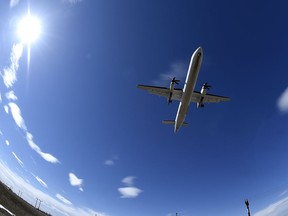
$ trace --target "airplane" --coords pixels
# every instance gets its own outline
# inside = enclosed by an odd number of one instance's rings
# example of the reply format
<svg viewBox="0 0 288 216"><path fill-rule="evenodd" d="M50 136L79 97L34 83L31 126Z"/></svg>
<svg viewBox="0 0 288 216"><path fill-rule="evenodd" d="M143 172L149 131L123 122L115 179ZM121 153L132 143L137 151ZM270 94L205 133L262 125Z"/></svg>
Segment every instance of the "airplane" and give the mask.
<svg viewBox="0 0 288 216"><path fill-rule="evenodd" d="M174 125L174 133L178 132L181 126L187 126L188 124L184 122L189 106L191 102L197 102L197 108L203 108L205 103L217 103L227 101L231 98L223 96L208 94L207 91L211 86L207 82L203 84L200 92L194 90L202 62L203 56L203 51L201 47L198 47L192 55L185 82L183 89L173 88L180 82L174 77L171 81L170 88L164 87L144 85L138 85L137 87L141 89L147 90L149 93L165 97L167 98L168 104L172 102L172 100L176 100L180 101L178 109L175 120L163 120L162 123L165 124L170 124Z"/></svg>

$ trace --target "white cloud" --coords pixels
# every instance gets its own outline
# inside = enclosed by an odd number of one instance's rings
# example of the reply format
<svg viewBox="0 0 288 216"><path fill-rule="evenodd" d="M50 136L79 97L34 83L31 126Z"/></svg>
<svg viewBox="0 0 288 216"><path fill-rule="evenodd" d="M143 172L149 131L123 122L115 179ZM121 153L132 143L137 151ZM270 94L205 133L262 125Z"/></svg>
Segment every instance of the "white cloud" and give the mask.
<svg viewBox="0 0 288 216"><path fill-rule="evenodd" d="M26 139L30 147L35 151L45 160L51 163L60 163L58 159L52 155L51 154L42 152L42 151L38 145L34 143L33 139L33 135L31 133L27 132L26 133Z"/></svg>
<svg viewBox="0 0 288 216"><path fill-rule="evenodd" d="M6 145L9 146L10 144L11 143L7 140L5 140Z"/></svg>
<svg viewBox="0 0 288 216"><path fill-rule="evenodd" d="M76 186L80 188L78 189L81 191L83 191L82 185L83 183L83 179L79 179L74 173L69 173L69 179L70 183L72 186Z"/></svg>
<svg viewBox="0 0 288 216"><path fill-rule="evenodd" d="M12 8L18 5L18 4L20 0L10 0L10 8Z"/></svg>
<svg viewBox="0 0 288 216"><path fill-rule="evenodd" d="M4 107L5 112L8 114L9 114L9 108L6 104Z"/></svg>
<svg viewBox="0 0 288 216"><path fill-rule="evenodd" d="M15 91L10 91L6 93L6 97L9 101L10 100L16 101L18 99L14 92Z"/></svg>
<svg viewBox="0 0 288 216"><path fill-rule="evenodd" d="M112 166L115 165L116 160L120 159L117 157L119 156L114 155L116 156L114 156L111 158L104 161L104 164L108 166Z"/></svg>
<svg viewBox="0 0 288 216"><path fill-rule="evenodd" d="M127 187L118 188L118 190L122 196L120 197L123 198L135 198L140 195L143 191L142 190L138 188L133 186L134 182L134 179L137 177L131 176L126 176L122 181L126 186Z"/></svg>
<svg viewBox="0 0 288 216"><path fill-rule="evenodd" d="M285 196L283 195L287 194L288 191L286 190L282 192L279 196Z"/></svg>
<svg viewBox="0 0 288 216"><path fill-rule="evenodd" d="M72 203L61 195L60 194L56 194L56 197L64 203L68 205L72 205Z"/></svg>
<svg viewBox="0 0 288 216"><path fill-rule="evenodd" d="M39 177L33 174L32 174L36 179L43 187L48 188L48 185Z"/></svg>
<svg viewBox="0 0 288 216"><path fill-rule="evenodd" d="M160 74L160 78L158 80L154 80L151 82L155 85L165 85L170 84L171 79L174 77L176 77L176 79L181 79L185 76L185 72L186 74L188 68L188 64L185 63L181 61L179 61L170 65L170 67L167 71L167 72ZM184 79L183 82L181 83L184 83Z"/></svg>
<svg viewBox="0 0 288 216"><path fill-rule="evenodd" d="M114 161L109 159L109 160L104 161L104 164L108 166L111 166L115 164L115 162Z"/></svg>
<svg viewBox="0 0 288 216"><path fill-rule="evenodd" d="M41 209L54 215L59 215L80 216L78 215L85 216L89 216L93 215L102 216L107 216L107 214L84 207L85 208L79 208L73 205L69 205L64 204L56 199L45 193L37 189L30 184L25 181L25 180L10 169L0 160L0 180L6 184L10 187L13 187L13 190L16 191L21 190L23 193L23 198L31 204L35 204L35 196L44 202L41 205Z"/></svg>
<svg viewBox="0 0 288 216"><path fill-rule="evenodd" d="M24 120L21 115L21 111L17 104L11 102L7 105L9 105L12 115L13 118L18 127L22 129L25 133L26 131L26 139L30 147L34 150L45 160L51 163L60 163L58 159L52 155L48 153L42 152L39 146L34 143L32 134L28 132ZM6 107L5 110L7 113Z"/></svg>
<svg viewBox="0 0 288 216"><path fill-rule="evenodd" d="M121 181L128 186L132 186L134 183L134 179L137 177L132 176L128 176L126 177Z"/></svg>
<svg viewBox="0 0 288 216"><path fill-rule="evenodd" d="M5 86L8 88L12 87L13 85L16 81L17 80L16 73L19 67L19 59L21 58L23 51L23 45L21 44L14 44L12 50L11 54L10 59L11 62L9 67L3 69L3 73L1 73L2 77L4 81Z"/></svg>
<svg viewBox="0 0 288 216"><path fill-rule="evenodd" d="M24 120L21 115L21 111L19 107L15 103L11 102L7 105L9 105L12 116L14 120L18 127L24 130L24 131L28 131L27 130Z"/></svg>
<svg viewBox="0 0 288 216"><path fill-rule="evenodd" d="M282 112L288 112L288 86L285 91L282 93L277 102L278 109Z"/></svg>
<svg viewBox="0 0 288 216"><path fill-rule="evenodd" d="M47 161L51 163L60 163L58 159L52 155L48 153L40 152L36 152L39 153L42 158Z"/></svg>
<svg viewBox="0 0 288 216"><path fill-rule="evenodd" d="M122 188L118 188L118 190L121 194L122 195L121 198L134 198L138 196L139 196L139 195L142 191L142 190L135 187L124 187Z"/></svg>
<svg viewBox="0 0 288 216"><path fill-rule="evenodd" d="M63 2L67 2L73 4L79 3L83 1L84 0L62 0Z"/></svg>
<svg viewBox="0 0 288 216"><path fill-rule="evenodd" d="M288 197L285 198L277 202L270 205L264 209L254 214L254 216L287 216L288 214Z"/></svg>
<svg viewBox="0 0 288 216"><path fill-rule="evenodd" d="M24 167L24 164L14 152L12 152L13 155L16 159L18 163L19 163L22 168Z"/></svg>

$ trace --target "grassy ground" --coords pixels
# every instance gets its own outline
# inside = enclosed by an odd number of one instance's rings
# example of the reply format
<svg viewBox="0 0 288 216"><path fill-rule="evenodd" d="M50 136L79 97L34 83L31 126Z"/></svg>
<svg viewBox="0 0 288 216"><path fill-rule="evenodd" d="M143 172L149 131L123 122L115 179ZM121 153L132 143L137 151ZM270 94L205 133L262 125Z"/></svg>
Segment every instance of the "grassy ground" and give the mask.
<svg viewBox="0 0 288 216"><path fill-rule="evenodd" d="M4 184L0 181L0 204L17 216L45 216L50 215L37 209L33 206L21 198L17 195L10 189ZM5 211L6 210L1 209L0 210L0 216L12 216Z"/></svg>

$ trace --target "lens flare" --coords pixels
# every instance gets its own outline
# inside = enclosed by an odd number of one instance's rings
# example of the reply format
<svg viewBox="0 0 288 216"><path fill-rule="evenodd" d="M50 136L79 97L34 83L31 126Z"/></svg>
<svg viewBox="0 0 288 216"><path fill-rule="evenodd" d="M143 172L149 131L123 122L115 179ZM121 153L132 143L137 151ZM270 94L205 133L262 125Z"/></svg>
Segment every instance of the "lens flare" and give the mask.
<svg viewBox="0 0 288 216"><path fill-rule="evenodd" d="M29 44L36 40L39 36L41 32L41 26L40 22L37 17L36 17L29 15L26 17L25 17L19 22L18 27L18 35L22 43L27 44Z"/></svg>

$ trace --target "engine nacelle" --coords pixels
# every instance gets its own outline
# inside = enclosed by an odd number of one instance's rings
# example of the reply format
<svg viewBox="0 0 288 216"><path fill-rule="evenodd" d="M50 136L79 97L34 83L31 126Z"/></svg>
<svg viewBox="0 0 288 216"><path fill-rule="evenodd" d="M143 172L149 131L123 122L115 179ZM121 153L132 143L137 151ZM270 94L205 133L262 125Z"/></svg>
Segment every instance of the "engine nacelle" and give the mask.
<svg viewBox="0 0 288 216"><path fill-rule="evenodd" d="M179 84L180 80L177 80L175 76L171 81L170 84L168 100L168 104L172 102L172 98L175 84Z"/></svg>
<svg viewBox="0 0 288 216"><path fill-rule="evenodd" d="M203 99L204 101L204 95L205 97L207 90L211 87L207 82L203 84L200 92L201 93L201 97L199 101L197 103L197 108L203 108L204 106Z"/></svg>
<svg viewBox="0 0 288 216"><path fill-rule="evenodd" d="M205 97L207 90L207 88L204 83L203 85L200 92L202 96L203 94Z"/></svg>
<svg viewBox="0 0 288 216"><path fill-rule="evenodd" d="M172 98L175 84L175 82L171 81L169 91L168 104L172 102Z"/></svg>
<svg viewBox="0 0 288 216"><path fill-rule="evenodd" d="M201 101L202 102L197 102L197 108L203 108L204 106L203 102Z"/></svg>

